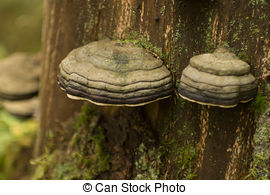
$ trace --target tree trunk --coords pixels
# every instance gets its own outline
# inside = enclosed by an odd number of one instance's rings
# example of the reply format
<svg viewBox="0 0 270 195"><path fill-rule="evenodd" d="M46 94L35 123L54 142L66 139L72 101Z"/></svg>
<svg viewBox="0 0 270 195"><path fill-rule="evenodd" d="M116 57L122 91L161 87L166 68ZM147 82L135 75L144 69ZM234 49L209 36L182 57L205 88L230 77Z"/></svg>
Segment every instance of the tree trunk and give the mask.
<svg viewBox="0 0 270 195"><path fill-rule="evenodd" d="M65 94L57 85L56 76L59 70L58 66L62 59L73 49L93 41L105 38L116 39L136 39L143 42L144 46L160 55L174 75L177 87L183 69L187 66L191 57L195 55L207 52L211 52L219 45L229 46L240 58L250 64L252 72L258 80L260 92L265 92L265 76L269 73L270 49L270 5L267 1L238 0L208 0L204 1L188 0L82 0L78 1L72 0L45 0L44 22L43 29L43 70L41 90L41 123L37 148L37 154L43 156L36 161L38 165L36 178L60 179L66 178L73 179L192 179L244 179L249 173L249 166L252 159L252 140L256 127L253 103L241 104L234 108L227 109L203 106L185 101L176 95L169 99L141 107L116 109L108 107L98 107L87 103L81 108L83 102L68 99Z"/></svg>

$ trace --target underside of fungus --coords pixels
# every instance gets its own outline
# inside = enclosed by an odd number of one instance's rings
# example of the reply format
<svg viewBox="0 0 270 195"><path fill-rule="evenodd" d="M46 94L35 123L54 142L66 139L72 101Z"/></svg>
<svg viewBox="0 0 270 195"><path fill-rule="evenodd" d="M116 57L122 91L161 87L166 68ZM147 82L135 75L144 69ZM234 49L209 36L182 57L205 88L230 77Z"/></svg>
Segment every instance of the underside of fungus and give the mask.
<svg viewBox="0 0 270 195"><path fill-rule="evenodd" d="M171 74L160 59L155 58L154 56L142 48L138 48L131 44L126 44L120 41L115 41L103 40L94 42L80 48L74 50L60 63L60 72L58 76L58 82L61 88L66 91L68 97L74 99L79 99L86 100L95 104L105 106L111 105L114 106L140 106L162 99L169 97L173 91Z"/></svg>
<svg viewBox="0 0 270 195"><path fill-rule="evenodd" d="M192 102L195 102L204 105L217 106L225 108L235 107L240 102L245 103L253 99L257 92L257 86L255 82L255 78L249 73L250 69L248 64L240 60L233 54L223 48L219 48L212 54L204 54L192 57L189 64L183 71L178 91L181 97Z"/></svg>

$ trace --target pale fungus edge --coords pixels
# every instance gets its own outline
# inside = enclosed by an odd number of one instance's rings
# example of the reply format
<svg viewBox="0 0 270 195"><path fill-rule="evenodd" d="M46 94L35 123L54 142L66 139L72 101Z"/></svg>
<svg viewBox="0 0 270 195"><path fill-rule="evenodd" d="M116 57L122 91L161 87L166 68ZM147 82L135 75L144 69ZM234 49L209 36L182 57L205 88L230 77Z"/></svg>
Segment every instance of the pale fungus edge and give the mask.
<svg viewBox="0 0 270 195"><path fill-rule="evenodd" d="M210 103L203 102L191 99L182 95L179 93L177 93L181 96L180 97L191 102L197 103L201 105L216 106L223 108L233 108L237 106L239 104L227 105L222 105Z"/></svg>
<svg viewBox="0 0 270 195"><path fill-rule="evenodd" d="M67 97L71 99L78 100L84 100L99 106L116 106L120 107L121 106L132 107L143 106L154 102L157 101L171 97L173 95L163 96L165 97L160 97L150 101L140 103L136 104L109 104L96 102L86 98L75 96L71 95L67 93Z"/></svg>

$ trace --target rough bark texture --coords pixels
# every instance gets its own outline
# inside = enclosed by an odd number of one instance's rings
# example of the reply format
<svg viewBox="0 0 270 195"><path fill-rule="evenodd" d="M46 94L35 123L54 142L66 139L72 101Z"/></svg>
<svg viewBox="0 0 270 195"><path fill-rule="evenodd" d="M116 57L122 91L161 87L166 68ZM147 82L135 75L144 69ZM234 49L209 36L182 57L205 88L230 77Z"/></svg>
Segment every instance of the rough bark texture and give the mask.
<svg viewBox="0 0 270 195"><path fill-rule="evenodd" d="M250 64L252 72L256 77L261 91L265 90L264 79L269 72L270 50L270 7L269 2L261 0L215 0L198 1L192 0L84 0L79 1L71 0L45 0L43 35L43 70L41 92L41 126L37 148L40 155L46 146L52 153L57 150L64 155L69 154L75 144L72 140L77 131L75 127L67 127L67 120L73 118L77 120L74 113L81 109L81 102L67 99L57 85L56 78L60 61L73 49L89 42L107 37L113 39L136 39L141 42L144 47L159 54L174 74L177 87L182 71L188 64L191 57L195 55L211 51L219 45L228 46L242 59ZM80 125L77 129L88 128L91 136L79 137L79 145L83 144L75 151L93 163L78 163L77 169L98 167L96 171L87 176L80 175L65 177L58 174L59 178L142 179L241 179L248 175L249 165L251 161L253 135L255 131L254 110L250 103L246 104L241 104L235 108L230 109L202 106L184 101L175 95L170 99L146 106L137 108L122 108L118 109L93 107L99 113L88 112L84 125ZM40 178L55 178L55 167L43 163L47 168L47 175L43 174ZM66 163L65 158L53 158L59 163ZM62 146L65 142L72 146L68 151ZM54 135L49 138L50 131ZM96 140L97 135L102 135ZM66 175L71 173L67 170ZM81 116L85 116L85 111ZM93 122L95 118L99 120Z"/></svg>

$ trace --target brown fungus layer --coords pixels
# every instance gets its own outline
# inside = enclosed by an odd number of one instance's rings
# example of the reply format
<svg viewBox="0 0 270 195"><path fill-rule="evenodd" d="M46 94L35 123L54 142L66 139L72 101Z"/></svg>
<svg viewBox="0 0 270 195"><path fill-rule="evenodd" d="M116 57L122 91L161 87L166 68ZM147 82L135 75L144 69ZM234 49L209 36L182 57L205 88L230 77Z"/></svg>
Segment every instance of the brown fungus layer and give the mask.
<svg viewBox="0 0 270 195"><path fill-rule="evenodd" d="M247 102L253 99L253 98L257 93L257 87L254 76L249 73L250 68L248 64L240 60L233 54L223 48L219 48L212 54L204 54L192 57L189 64L183 71L178 91L181 97L190 101L205 105L225 107L234 107L240 102Z"/></svg>
<svg viewBox="0 0 270 195"><path fill-rule="evenodd" d="M60 72L58 76L58 82L61 88L67 92L68 97L75 99L80 99L87 100L93 103L100 105L129 106L140 106L161 99L169 97L173 91L171 74L160 59L155 58L154 56L142 48L138 48L131 44L126 44L120 41L115 41L103 40L101 41L97 41L76 49L71 52L60 64Z"/></svg>

